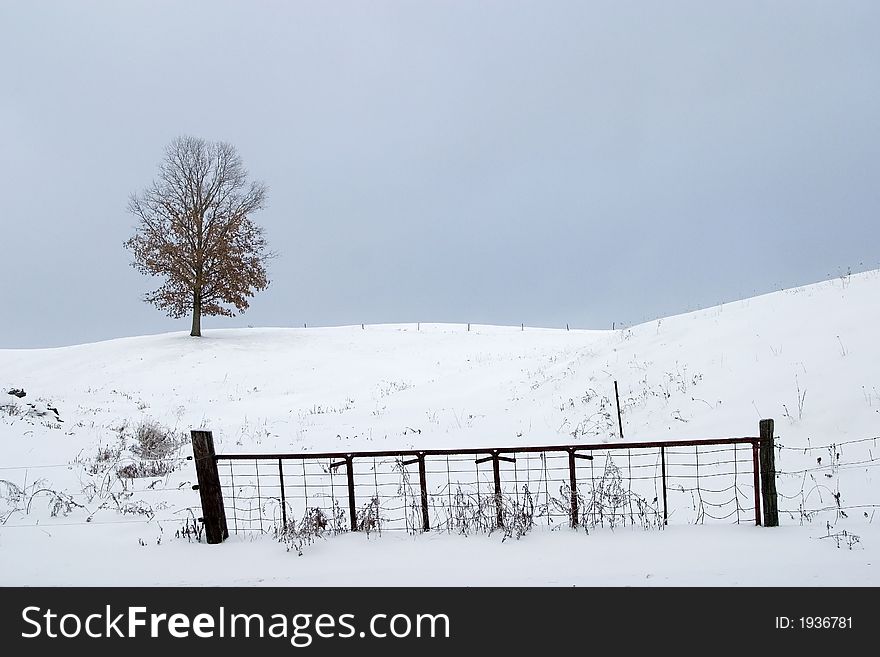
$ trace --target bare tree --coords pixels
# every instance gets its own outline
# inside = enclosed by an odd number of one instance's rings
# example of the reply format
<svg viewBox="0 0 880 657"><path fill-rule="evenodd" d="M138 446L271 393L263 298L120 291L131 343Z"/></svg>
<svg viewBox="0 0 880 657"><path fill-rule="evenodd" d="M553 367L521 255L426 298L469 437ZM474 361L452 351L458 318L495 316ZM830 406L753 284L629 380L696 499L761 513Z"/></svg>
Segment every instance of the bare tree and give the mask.
<svg viewBox="0 0 880 657"><path fill-rule="evenodd" d="M145 295L145 300L175 319L192 313L192 336L201 336L201 316L232 316L249 308L248 298L269 286L265 262L270 256L262 228L252 221L251 215L265 206L266 187L259 182L250 182L240 157L232 145L221 142L209 142L195 137L179 137L168 146L157 177L142 193L131 195L128 210L139 219L135 235L124 243L134 256L133 266L146 275L165 277L164 283L157 289Z"/></svg>

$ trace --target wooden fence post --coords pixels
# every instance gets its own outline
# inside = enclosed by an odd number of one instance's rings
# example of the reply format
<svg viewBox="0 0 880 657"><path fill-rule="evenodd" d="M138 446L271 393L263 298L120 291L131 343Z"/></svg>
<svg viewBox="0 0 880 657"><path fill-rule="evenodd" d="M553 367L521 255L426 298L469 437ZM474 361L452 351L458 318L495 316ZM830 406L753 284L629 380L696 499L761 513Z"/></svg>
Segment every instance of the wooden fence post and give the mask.
<svg viewBox="0 0 880 657"><path fill-rule="evenodd" d="M493 452L492 456L493 472L495 495L496 517L497 528L503 528L504 523L503 516L503 499L500 478L500 469L499 456L498 452Z"/></svg>
<svg viewBox="0 0 880 657"><path fill-rule="evenodd" d="M421 505L423 525L423 531L430 531L429 510L429 502L426 478L426 467L424 454L418 455L418 461L421 501Z"/></svg>
<svg viewBox="0 0 880 657"><path fill-rule="evenodd" d="M778 502L776 487L776 478L774 440L774 419L764 419L759 422L760 438L760 457L764 519L763 526L768 527L774 527L779 525Z"/></svg>
<svg viewBox="0 0 880 657"><path fill-rule="evenodd" d="M207 542L211 544L221 543L229 536L222 493L216 459L212 431L192 430L191 435L193 453L202 507L203 520Z"/></svg>
<svg viewBox="0 0 880 657"><path fill-rule="evenodd" d="M351 531L358 531L357 520L357 514L355 492L355 487L353 465L353 456L347 456L345 460L347 471L347 479L350 517Z"/></svg>

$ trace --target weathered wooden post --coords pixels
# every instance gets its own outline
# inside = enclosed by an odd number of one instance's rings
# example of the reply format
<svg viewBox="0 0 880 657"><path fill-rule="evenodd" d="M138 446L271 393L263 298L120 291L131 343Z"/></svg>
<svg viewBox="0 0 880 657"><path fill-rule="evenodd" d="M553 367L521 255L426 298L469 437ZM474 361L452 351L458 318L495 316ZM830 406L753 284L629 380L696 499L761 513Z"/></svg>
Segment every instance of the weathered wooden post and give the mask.
<svg viewBox="0 0 880 657"><path fill-rule="evenodd" d="M430 531L429 510L429 502L426 478L426 472L425 457L423 453L418 456L418 462L420 486L421 498L421 505L423 524L423 531Z"/></svg>
<svg viewBox="0 0 880 657"><path fill-rule="evenodd" d="M503 520L503 501L500 477L500 469L499 456L498 452L494 452L492 460L493 466L493 473L495 493L496 517L497 527L502 528L504 523Z"/></svg>
<svg viewBox="0 0 880 657"><path fill-rule="evenodd" d="M778 502L776 487L776 478L774 440L774 419L764 419L759 422L760 448L760 459L762 486L763 510L763 526L768 527L775 527L779 525Z"/></svg>
<svg viewBox="0 0 880 657"><path fill-rule="evenodd" d="M220 484L212 433L211 431L193 430L191 434L193 453L201 501L203 520L207 542L211 544L221 543L229 536L222 493Z"/></svg>

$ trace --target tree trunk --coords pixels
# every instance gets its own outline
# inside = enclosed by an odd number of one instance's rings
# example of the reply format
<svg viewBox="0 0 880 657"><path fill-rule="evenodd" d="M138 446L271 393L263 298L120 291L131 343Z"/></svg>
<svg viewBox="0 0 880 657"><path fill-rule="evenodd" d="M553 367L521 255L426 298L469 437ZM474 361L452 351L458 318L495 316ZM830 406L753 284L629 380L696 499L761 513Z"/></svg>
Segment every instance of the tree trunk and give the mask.
<svg viewBox="0 0 880 657"><path fill-rule="evenodd" d="M190 335L193 337L201 337L201 328L200 324L201 314L201 302L197 295L194 295L193 302L192 326Z"/></svg>

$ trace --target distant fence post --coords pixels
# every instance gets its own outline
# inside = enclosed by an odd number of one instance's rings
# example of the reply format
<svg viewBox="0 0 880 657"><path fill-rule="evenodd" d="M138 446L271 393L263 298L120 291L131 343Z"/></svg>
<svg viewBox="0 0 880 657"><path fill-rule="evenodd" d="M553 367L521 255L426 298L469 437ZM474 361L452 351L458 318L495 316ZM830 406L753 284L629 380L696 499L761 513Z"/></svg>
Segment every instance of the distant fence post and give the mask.
<svg viewBox="0 0 880 657"><path fill-rule="evenodd" d="M776 477L774 441L774 419L764 419L759 422L760 438L760 457L764 519L763 525L767 527L774 527L779 525L778 502L776 487Z"/></svg>
<svg viewBox="0 0 880 657"><path fill-rule="evenodd" d="M619 431L619 436L622 441L624 438L622 424L620 404L619 400L618 385L617 381L615 379L614 383L614 387L616 406Z"/></svg>
<svg viewBox="0 0 880 657"><path fill-rule="evenodd" d="M201 501L206 540L210 544L222 543L229 536L222 493L216 460L212 432L201 430L192 430L191 435L193 453Z"/></svg>

